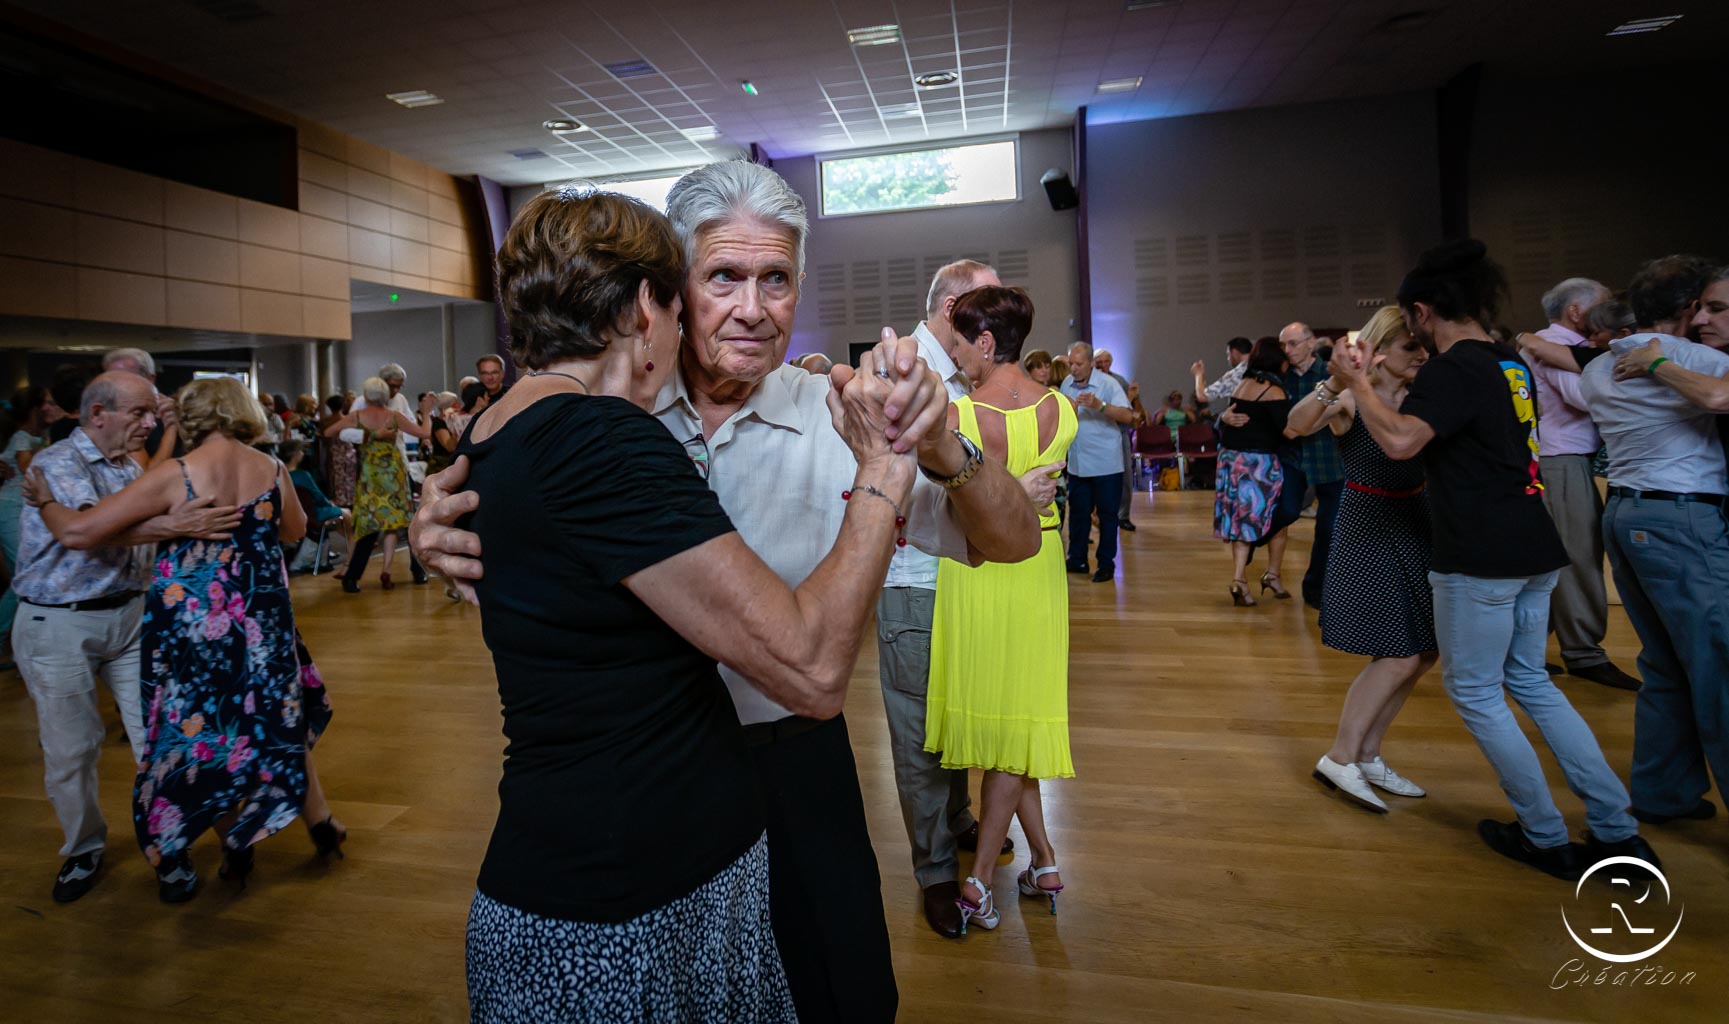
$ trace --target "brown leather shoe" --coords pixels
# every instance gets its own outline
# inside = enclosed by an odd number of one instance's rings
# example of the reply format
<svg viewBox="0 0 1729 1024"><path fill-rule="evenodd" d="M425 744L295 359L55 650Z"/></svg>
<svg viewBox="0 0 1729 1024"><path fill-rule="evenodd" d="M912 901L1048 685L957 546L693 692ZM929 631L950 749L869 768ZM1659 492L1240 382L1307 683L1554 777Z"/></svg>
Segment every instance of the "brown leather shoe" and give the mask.
<svg viewBox="0 0 1729 1024"><path fill-rule="evenodd" d="M979 827L977 821L966 830L956 834L955 839L959 849L968 852L977 852ZM1011 856L1015 849L1012 837L1005 837L999 856Z"/></svg>
<svg viewBox="0 0 1729 1024"><path fill-rule="evenodd" d="M959 882L946 880L923 889L924 913L932 929L944 938L959 938L962 933L962 916L957 901L960 896Z"/></svg>
<svg viewBox="0 0 1729 1024"><path fill-rule="evenodd" d="M1570 675L1610 687L1624 690L1637 691L1642 685L1640 680L1620 669L1611 662L1605 662L1598 665L1579 668L1569 667L1567 671Z"/></svg>

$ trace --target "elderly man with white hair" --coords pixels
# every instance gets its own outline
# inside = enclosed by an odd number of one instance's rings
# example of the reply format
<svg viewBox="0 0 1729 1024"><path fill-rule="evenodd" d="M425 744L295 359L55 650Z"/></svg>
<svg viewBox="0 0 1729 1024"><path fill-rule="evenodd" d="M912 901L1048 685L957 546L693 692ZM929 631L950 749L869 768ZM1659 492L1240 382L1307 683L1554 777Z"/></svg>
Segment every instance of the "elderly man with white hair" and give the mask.
<svg viewBox="0 0 1729 1024"><path fill-rule="evenodd" d="M1075 404L1078 424L1076 437L1068 452L1070 544L1066 564L1070 573L1087 573L1092 512L1097 511L1099 531L1093 582L1109 582L1114 579L1120 509L1126 464L1120 428L1133 422L1135 415L1128 395L1111 374L1100 372L1094 361L1093 347L1079 340L1071 345L1068 352L1070 375L1059 388Z"/></svg>
<svg viewBox="0 0 1729 1024"><path fill-rule="evenodd" d="M179 454L178 415L174 398L156 391L156 425L147 438L142 449L132 453L132 457L145 469L164 459ZM142 376L154 385L157 378L157 370L153 357L146 351L138 348L124 347L111 350L104 354L102 365L103 372L129 372Z"/></svg>
<svg viewBox="0 0 1729 1024"><path fill-rule="evenodd" d="M686 450L745 542L791 587L803 581L834 546L857 465L851 451L834 429L826 404L832 381L785 363L802 276L808 221L804 201L776 173L757 164L729 162L704 166L682 177L668 196L668 216L688 255L678 369L650 410ZM752 757L768 823L772 924L800 1021L893 1021L898 1003L876 864L844 717L820 720L795 716L738 673L721 666ZM941 381L918 360L916 341L887 332L880 353L895 388L885 405L891 439L900 451L916 451L924 475L899 514L907 542L956 559L1018 561L1037 552L1038 521L1020 483L957 432L944 430L948 397ZM448 494L466 480L466 458L428 482L410 540L437 570L464 580L481 577L479 538L453 525L479 504L473 493ZM643 814L674 813L645 806Z"/></svg>
<svg viewBox="0 0 1729 1024"><path fill-rule="evenodd" d="M1540 471L1544 484L1543 498L1571 561L1561 572L1552 596L1549 625L1559 644L1561 657L1568 674L1620 689L1637 690L1641 682L1612 663L1601 645L1607 630L1608 603L1604 578L1603 503L1591 468L1594 457L1603 445L1580 390L1581 374L1533 359L1530 364L1541 418L1538 429ZM1590 344L1589 310L1612 297L1608 288L1595 280L1576 276L1560 282L1543 295L1541 305L1550 326L1535 333L1545 340L1570 347L1581 368L1603 350Z"/></svg>

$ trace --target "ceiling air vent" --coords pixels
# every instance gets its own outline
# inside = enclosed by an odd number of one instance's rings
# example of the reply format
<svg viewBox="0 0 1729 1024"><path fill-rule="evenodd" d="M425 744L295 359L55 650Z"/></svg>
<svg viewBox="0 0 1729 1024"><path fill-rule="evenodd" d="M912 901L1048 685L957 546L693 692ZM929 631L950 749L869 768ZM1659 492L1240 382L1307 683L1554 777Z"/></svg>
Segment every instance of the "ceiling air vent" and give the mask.
<svg viewBox="0 0 1729 1024"><path fill-rule="evenodd" d="M519 160L526 161L549 159L549 155L540 149L532 148L509 151L510 155Z"/></svg>
<svg viewBox="0 0 1729 1024"><path fill-rule="evenodd" d="M638 59L611 63L602 65L610 74L617 78L622 79L641 77L658 74L658 70L652 64L645 60Z"/></svg>

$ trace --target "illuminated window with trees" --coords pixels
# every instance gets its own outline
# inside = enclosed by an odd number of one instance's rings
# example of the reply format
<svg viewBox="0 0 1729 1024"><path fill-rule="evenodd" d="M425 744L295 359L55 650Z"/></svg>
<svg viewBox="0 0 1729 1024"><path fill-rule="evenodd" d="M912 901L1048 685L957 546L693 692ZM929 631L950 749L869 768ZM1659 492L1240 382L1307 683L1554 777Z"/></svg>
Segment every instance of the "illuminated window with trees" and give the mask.
<svg viewBox="0 0 1729 1024"><path fill-rule="evenodd" d="M1019 200L1016 141L1010 140L820 160L822 215L833 216Z"/></svg>

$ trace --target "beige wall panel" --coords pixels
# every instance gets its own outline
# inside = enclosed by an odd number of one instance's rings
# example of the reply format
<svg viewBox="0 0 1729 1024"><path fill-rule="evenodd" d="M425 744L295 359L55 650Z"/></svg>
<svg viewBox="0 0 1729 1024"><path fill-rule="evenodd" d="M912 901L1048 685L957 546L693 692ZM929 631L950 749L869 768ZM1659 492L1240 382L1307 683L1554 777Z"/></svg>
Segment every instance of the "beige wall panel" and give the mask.
<svg viewBox="0 0 1729 1024"><path fill-rule="evenodd" d="M425 216L428 208L428 195L426 190L392 179L390 205L398 210L417 215Z"/></svg>
<svg viewBox="0 0 1729 1024"><path fill-rule="evenodd" d="M245 200L239 200L239 239L243 242L293 251L299 248L299 214L294 211L272 205Z"/></svg>
<svg viewBox="0 0 1729 1024"><path fill-rule="evenodd" d="M350 279L388 285L394 283L395 274L386 267L369 266L362 264L349 264Z"/></svg>
<svg viewBox="0 0 1729 1024"><path fill-rule="evenodd" d="M167 318L169 326L195 329L241 331L240 288L190 281L169 280L166 284Z"/></svg>
<svg viewBox="0 0 1729 1024"><path fill-rule="evenodd" d="M302 296L252 289L241 289L241 330L256 333L303 335Z"/></svg>
<svg viewBox="0 0 1729 1024"><path fill-rule="evenodd" d="M440 196L453 200L458 199L460 195L457 179L450 175L436 170L429 169L426 186L429 192L436 196Z"/></svg>
<svg viewBox="0 0 1729 1024"><path fill-rule="evenodd" d="M401 154L392 151L389 174L394 180L407 184L424 191L430 169L425 165Z"/></svg>
<svg viewBox="0 0 1729 1024"><path fill-rule="evenodd" d="M393 238L391 243L392 257L391 268L400 273L406 273L424 277L429 274L429 264L428 247L423 244L400 238Z"/></svg>
<svg viewBox="0 0 1729 1024"><path fill-rule="evenodd" d="M299 152L299 175L301 180L341 191L347 190L347 165L338 160L303 149Z"/></svg>
<svg viewBox="0 0 1729 1024"><path fill-rule="evenodd" d="M428 220L428 242L432 245L459 252L466 252L468 248L466 233L462 227L454 224L449 224L436 220Z"/></svg>
<svg viewBox="0 0 1729 1024"><path fill-rule="evenodd" d="M463 222L460 206L454 198L440 195L436 193L430 193L428 203L428 215L435 220L448 224L460 226Z"/></svg>
<svg viewBox="0 0 1729 1024"><path fill-rule="evenodd" d="M382 204L388 204L391 197L391 182L386 176L351 166L348 170L348 193Z"/></svg>
<svg viewBox="0 0 1729 1024"><path fill-rule="evenodd" d="M77 217L76 238L77 262L85 266L121 270L136 273L161 275L164 270L164 228L85 213L79 213Z"/></svg>
<svg viewBox="0 0 1729 1024"><path fill-rule="evenodd" d="M300 148L340 160L346 159L348 137L342 133L322 124L310 121L302 120L296 124Z"/></svg>
<svg viewBox="0 0 1729 1024"><path fill-rule="evenodd" d="M339 221L347 221L347 195L341 191L302 180L299 184L299 202L300 212Z"/></svg>
<svg viewBox="0 0 1729 1024"><path fill-rule="evenodd" d="M470 261L465 255L438 248L429 248L429 276L437 280L459 284L463 282L463 271Z"/></svg>
<svg viewBox="0 0 1729 1024"><path fill-rule="evenodd" d="M348 260L348 229L345 223L301 214L301 251L316 256L339 260Z"/></svg>
<svg viewBox="0 0 1729 1024"><path fill-rule="evenodd" d="M432 291L432 282L428 277L408 273L398 272L392 275L392 283L400 287L410 288L422 291Z"/></svg>
<svg viewBox="0 0 1729 1024"><path fill-rule="evenodd" d="M166 275L172 278L179 278L225 285L238 285L240 281L240 245L232 241L179 231L168 230L165 234Z"/></svg>
<svg viewBox="0 0 1729 1024"><path fill-rule="evenodd" d="M428 218L393 208L390 211L390 233L398 237L421 243L428 242Z"/></svg>
<svg viewBox="0 0 1729 1024"><path fill-rule="evenodd" d="M390 229L390 208L381 203L350 195L348 202L348 223L371 230L388 233Z"/></svg>
<svg viewBox="0 0 1729 1024"><path fill-rule="evenodd" d="M392 266L390 235L357 227L349 227L349 258L351 262L372 267L388 269Z"/></svg>
<svg viewBox="0 0 1729 1024"><path fill-rule="evenodd" d="M307 297L302 299L303 315L303 333L311 337L328 339L335 338L348 339L352 332L349 303L347 299L336 300L321 298Z"/></svg>
<svg viewBox="0 0 1729 1024"><path fill-rule="evenodd" d="M77 303L76 316L83 319L160 326L166 324L165 280L160 277L82 267L76 270Z"/></svg>
<svg viewBox="0 0 1729 1024"><path fill-rule="evenodd" d="M167 227L230 239L238 238L238 210L240 202L237 198L171 181L164 181L165 209L164 221Z"/></svg>
<svg viewBox="0 0 1729 1024"><path fill-rule="evenodd" d="M388 177L391 170L391 151L365 142L350 136L347 140L346 160L351 166L360 168L378 175Z"/></svg>
<svg viewBox="0 0 1729 1024"><path fill-rule="evenodd" d="M85 211L158 225L164 221L164 180L143 174L86 160L75 160L73 169L74 205Z"/></svg>
<svg viewBox="0 0 1729 1024"><path fill-rule="evenodd" d="M299 253L243 243L240 247L240 261L241 283L242 287L297 293L301 292L300 269L300 257Z"/></svg>
<svg viewBox="0 0 1729 1024"><path fill-rule="evenodd" d="M76 261L76 215L70 210L17 199L0 198L0 253L13 256L60 261L70 263Z"/></svg>
<svg viewBox="0 0 1729 1024"><path fill-rule="evenodd" d="M346 262L307 255L299 256L301 289L303 295L348 301L351 293L349 267Z"/></svg>
<svg viewBox="0 0 1729 1024"><path fill-rule="evenodd" d="M73 157L6 139L0 138L0 195L70 206L73 202Z"/></svg>
<svg viewBox="0 0 1729 1024"><path fill-rule="evenodd" d="M40 262L32 260L0 257L0 311L10 315L70 318L77 316L76 268L63 264Z"/></svg>

